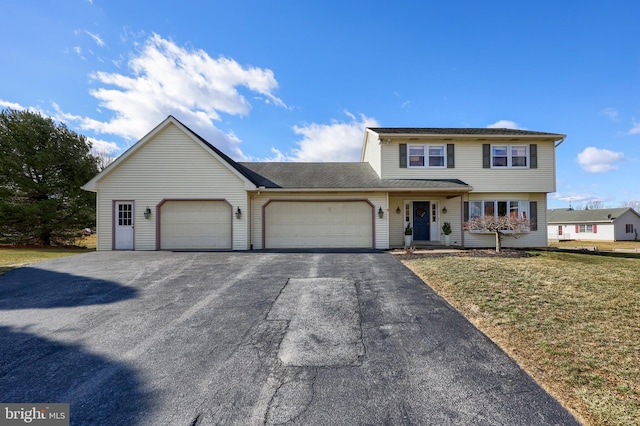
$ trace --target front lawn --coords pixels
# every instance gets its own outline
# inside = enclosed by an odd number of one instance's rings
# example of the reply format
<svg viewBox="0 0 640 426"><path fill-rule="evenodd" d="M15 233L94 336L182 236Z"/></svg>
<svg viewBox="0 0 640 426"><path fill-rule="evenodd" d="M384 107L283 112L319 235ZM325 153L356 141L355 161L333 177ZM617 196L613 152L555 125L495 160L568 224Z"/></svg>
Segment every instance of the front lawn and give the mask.
<svg viewBox="0 0 640 426"><path fill-rule="evenodd" d="M78 241L78 248L65 248L53 247L49 248L0 246L0 276L12 269L40 261L84 253L95 250L95 235L85 237Z"/></svg>
<svg viewBox="0 0 640 426"><path fill-rule="evenodd" d="M465 256L426 257L404 260L405 264L501 347L544 387L587 425L640 425L640 259L626 259L591 255L550 252L532 252L530 257L475 257Z"/></svg>

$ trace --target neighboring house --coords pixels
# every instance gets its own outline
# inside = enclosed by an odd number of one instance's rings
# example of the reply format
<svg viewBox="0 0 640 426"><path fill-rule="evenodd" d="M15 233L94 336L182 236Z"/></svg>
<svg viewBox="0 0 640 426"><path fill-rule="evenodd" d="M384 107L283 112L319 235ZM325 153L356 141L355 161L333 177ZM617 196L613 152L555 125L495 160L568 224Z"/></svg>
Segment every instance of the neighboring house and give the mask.
<svg viewBox="0 0 640 426"><path fill-rule="evenodd" d="M640 232L640 216L633 208L621 208L580 210L566 209L550 209L547 214L548 236L550 240L594 240L608 241L637 240Z"/></svg>
<svg viewBox="0 0 640 426"><path fill-rule="evenodd" d="M441 225L450 221L452 245L471 247L491 247L495 240L491 234L463 231L463 222L471 216L491 214L524 216L531 220L530 230L516 239L506 239L504 246L546 246L546 195L555 191L555 149L564 139L565 135L512 129L424 128L366 128L364 137L361 162L351 163L236 162L171 116L160 124L85 185L84 189L97 192L97 250L127 249L134 250L223 249L228 250L308 248L369 248L384 249L403 246L404 230L408 223L413 229L413 245L439 244L442 240Z"/></svg>

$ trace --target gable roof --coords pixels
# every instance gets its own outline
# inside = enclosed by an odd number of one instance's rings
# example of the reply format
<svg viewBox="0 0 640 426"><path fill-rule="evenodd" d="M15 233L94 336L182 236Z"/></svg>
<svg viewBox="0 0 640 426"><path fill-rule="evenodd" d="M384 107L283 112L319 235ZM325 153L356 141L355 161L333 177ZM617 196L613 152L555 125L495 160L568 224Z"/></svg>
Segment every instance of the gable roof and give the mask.
<svg viewBox="0 0 640 426"><path fill-rule="evenodd" d="M310 190L329 189L345 190L352 189L371 190L378 189L389 190L398 189L441 190L465 192L471 191L472 187L457 179L380 179L369 163L360 162L354 163L329 163L257 162L240 162L240 166L245 168L258 184L266 189L306 189Z"/></svg>
<svg viewBox="0 0 640 426"><path fill-rule="evenodd" d="M379 127L377 128L366 128L376 133L387 135L440 135L444 136L449 135L478 136L547 136L563 138L567 135L552 133L515 129L501 128L391 128Z"/></svg>
<svg viewBox="0 0 640 426"><path fill-rule="evenodd" d="M592 223L596 222L611 223L630 210L636 215L640 217L640 215L631 208L626 207L624 208L596 209L585 210L561 209L551 209L547 211L547 223Z"/></svg>
<svg viewBox="0 0 640 426"><path fill-rule="evenodd" d="M81 188L88 191L96 191L96 184L102 179L114 171L118 166L124 162L156 135L171 124L175 125L182 130L185 134L189 136L197 143L201 145L207 150L223 164L224 164L233 172L244 181L246 186L252 187L257 185L241 166L236 162L181 122L171 115L169 116L121 155L107 167L99 173Z"/></svg>

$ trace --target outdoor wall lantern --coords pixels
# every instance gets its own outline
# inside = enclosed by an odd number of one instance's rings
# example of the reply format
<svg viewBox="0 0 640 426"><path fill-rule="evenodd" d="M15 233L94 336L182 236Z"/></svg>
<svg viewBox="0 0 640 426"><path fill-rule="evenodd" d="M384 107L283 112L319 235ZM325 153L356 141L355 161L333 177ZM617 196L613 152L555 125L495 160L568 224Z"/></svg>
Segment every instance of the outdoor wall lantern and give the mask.
<svg viewBox="0 0 640 426"><path fill-rule="evenodd" d="M398 206L396 210L396 213L399 214L401 213L401 210L399 206Z"/></svg>
<svg viewBox="0 0 640 426"><path fill-rule="evenodd" d="M236 218L239 219L241 218L241 211L240 207L238 207L235 213Z"/></svg>
<svg viewBox="0 0 640 426"><path fill-rule="evenodd" d="M378 215L381 220L384 216L384 213L381 207L380 208L379 206Z"/></svg>
<svg viewBox="0 0 640 426"><path fill-rule="evenodd" d="M149 207L146 207L145 211L143 212L145 219L149 219L151 215L151 211Z"/></svg>
<svg viewBox="0 0 640 426"><path fill-rule="evenodd" d="M442 213L445 214L448 212L446 205L442 210Z"/></svg>

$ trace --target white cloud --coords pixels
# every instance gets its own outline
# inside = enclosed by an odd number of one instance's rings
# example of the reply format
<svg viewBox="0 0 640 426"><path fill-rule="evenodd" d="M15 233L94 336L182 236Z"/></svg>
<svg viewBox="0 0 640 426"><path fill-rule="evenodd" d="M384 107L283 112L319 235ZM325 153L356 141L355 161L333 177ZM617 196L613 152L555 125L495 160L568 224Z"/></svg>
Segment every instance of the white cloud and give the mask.
<svg viewBox="0 0 640 426"><path fill-rule="evenodd" d="M633 126L628 132L628 134L632 135L633 134L640 134L640 122L638 122L635 120L633 120Z"/></svg>
<svg viewBox="0 0 640 426"><path fill-rule="evenodd" d="M564 194L557 192L551 196L555 199L568 202L573 204L573 205L593 201L602 201L602 199L592 194L586 193L571 192Z"/></svg>
<svg viewBox="0 0 640 426"><path fill-rule="evenodd" d="M496 122L487 126L487 128L500 128L515 129L526 130L526 129L519 126L516 122L508 120L500 120Z"/></svg>
<svg viewBox="0 0 640 426"><path fill-rule="evenodd" d="M303 138L297 142L297 148L292 149L290 153L286 154L274 148L271 149L275 156L266 161L291 161L314 162L340 162L359 161L365 127L379 127L379 123L373 118L367 117L362 114L358 117L348 112L344 113L349 117L349 121L341 121L335 120L328 124L321 124L313 123L303 126L294 126L293 131Z"/></svg>
<svg viewBox="0 0 640 426"><path fill-rule="evenodd" d="M73 48L73 52L79 57L84 60L86 60L82 52L82 48L79 46L74 46Z"/></svg>
<svg viewBox="0 0 640 426"><path fill-rule="evenodd" d="M610 120L615 121L619 121L619 114L618 110L612 107L607 107L602 110L601 113L602 114L608 117Z"/></svg>
<svg viewBox="0 0 640 426"><path fill-rule="evenodd" d="M117 143L103 140L90 137L87 137L87 139L91 144L94 151L101 153L109 154L113 154L121 150Z"/></svg>
<svg viewBox="0 0 640 426"><path fill-rule="evenodd" d="M52 104L54 111L53 115L38 108L30 107L25 107L21 104L10 102L0 99L0 108L9 108L21 111L30 111L52 119L57 122L62 123L69 121L69 119L75 119L79 117L62 112L58 105L55 103ZM101 153L109 154L113 154L121 150L117 143L90 137L85 138L91 143L93 149Z"/></svg>
<svg viewBox="0 0 640 426"><path fill-rule="evenodd" d="M89 91L91 95L100 101L100 107L113 112L114 116L106 121L59 112L66 120L74 121L85 131L120 136L130 141L139 139L169 115L173 115L206 139L235 158L242 159L246 158L239 147L240 141L235 135L221 131L213 125L213 120L221 120L220 114L245 116L251 109L250 101L239 91L243 89L262 95L265 102L287 108L285 103L274 94L278 84L271 70L254 67L244 67L231 58L221 57L213 59L204 51L184 48L154 33L128 62L129 73L116 73L96 72L91 77L103 87Z"/></svg>
<svg viewBox="0 0 640 426"><path fill-rule="evenodd" d="M3 108L8 108L16 110L25 110L28 108L26 108L21 105L20 104L7 101L0 99L0 107Z"/></svg>
<svg viewBox="0 0 640 426"><path fill-rule="evenodd" d="M85 30L84 32L93 39L96 44L100 47L104 47L106 44L102 38L98 35Z"/></svg>
<svg viewBox="0 0 640 426"><path fill-rule="evenodd" d="M602 173L615 170L619 167L615 164L623 159L624 154L620 152L616 152L605 149L600 149L593 147L586 147L577 157L577 161L584 170L591 173Z"/></svg>

